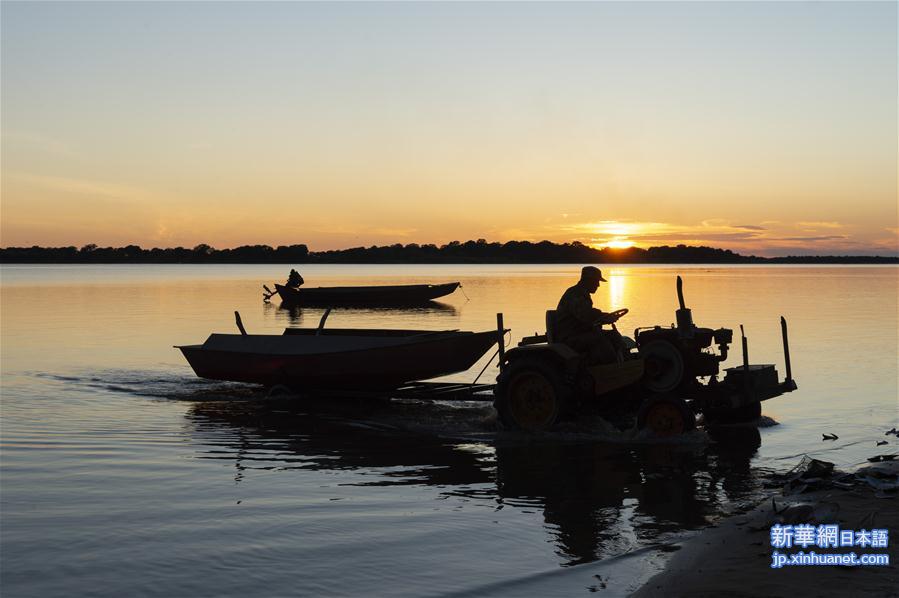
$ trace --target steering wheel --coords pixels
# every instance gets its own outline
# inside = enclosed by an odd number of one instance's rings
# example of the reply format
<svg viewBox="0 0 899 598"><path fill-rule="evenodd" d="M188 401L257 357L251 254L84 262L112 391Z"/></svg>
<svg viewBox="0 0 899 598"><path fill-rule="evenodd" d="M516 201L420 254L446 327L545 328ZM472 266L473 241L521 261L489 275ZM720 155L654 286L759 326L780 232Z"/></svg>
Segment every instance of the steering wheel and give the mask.
<svg viewBox="0 0 899 598"><path fill-rule="evenodd" d="M627 308L623 308L604 314L605 317L608 317L609 321L605 321L605 318L601 321L597 323L600 328L605 325L609 325L615 330L617 330L616 323L619 318L628 313L629 310Z"/></svg>

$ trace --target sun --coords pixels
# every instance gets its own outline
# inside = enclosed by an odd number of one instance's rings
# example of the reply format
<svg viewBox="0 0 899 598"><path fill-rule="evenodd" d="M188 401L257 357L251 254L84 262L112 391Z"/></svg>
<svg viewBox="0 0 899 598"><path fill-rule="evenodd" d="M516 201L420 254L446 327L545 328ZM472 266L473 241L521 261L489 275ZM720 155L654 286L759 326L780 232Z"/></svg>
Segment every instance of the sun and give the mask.
<svg viewBox="0 0 899 598"><path fill-rule="evenodd" d="M639 237L646 232L648 228L658 226L653 223L625 222L613 220L586 223L578 227L590 236L589 246L601 250L606 249L621 250L639 247Z"/></svg>
<svg viewBox="0 0 899 598"><path fill-rule="evenodd" d="M616 238L611 240L604 243L603 246L607 248L618 249L622 249L629 248L634 246L633 242L625 238Z"/></svg>
<svg viewBox="0 0 899 598"><path fill-rule="evenodd" d="M635 247L635 243L627 238L615 238L592 243L589 245L596 249L626 249Z"/></svg>
<svg viewBox="0 0 899 598"><path fill-rule="evenodd" d="M634 246L636 244L629 237L639 231L641 227L636 223L610 220L593 223L588 226L596 237L593 241L592 245L599 249L611 248L612 249L626 249Z"/></svg>

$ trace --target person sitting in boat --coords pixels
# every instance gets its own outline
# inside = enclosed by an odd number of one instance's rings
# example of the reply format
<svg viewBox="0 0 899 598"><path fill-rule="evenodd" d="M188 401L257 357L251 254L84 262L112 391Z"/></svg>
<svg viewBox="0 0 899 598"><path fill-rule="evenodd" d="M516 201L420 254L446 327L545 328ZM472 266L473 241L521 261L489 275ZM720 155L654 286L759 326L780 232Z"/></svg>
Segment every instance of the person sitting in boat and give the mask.
<svg viewBox="0 0 899 598"><path fill-rule="evenodd" d="M601 282L608 282L602 277L601 270L593 266L585 266L582 270L579 282L565 291L560 300L556 312L554 327L554 336L557 341L568 345L576 351L587 354L590 363L611 363L619 359L625 346L621 335L615 330L604 330L600 327L604 324L613 324L628 310L618 310L609 314L593 307L591 295L595 293Z"/></svg>
<svg viewBox="0 0 899 598"><path fill-rule="evenodd" d="M304 282L302 277L295 269L291 269L290 273L285 286L293 288L299 288Z"/></svg>

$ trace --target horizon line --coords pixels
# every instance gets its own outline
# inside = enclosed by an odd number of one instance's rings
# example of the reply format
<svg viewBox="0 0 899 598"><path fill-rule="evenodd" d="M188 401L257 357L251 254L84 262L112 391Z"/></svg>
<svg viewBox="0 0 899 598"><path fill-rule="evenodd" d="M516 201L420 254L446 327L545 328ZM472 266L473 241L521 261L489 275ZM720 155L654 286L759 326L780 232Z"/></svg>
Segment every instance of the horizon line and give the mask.
<svg viewBox="0 0 899 598"><path fill-rule="evenodd" d="M78 247L74 245L46 246L37 245L25 246L0 246L0 251L21 250L75 250L82 255L99 250L119 251L130 248L136 248L143 252L184 250L194 252L201 248L208 252L232 251L249 248L268 248L274 251L304 247L308 255L320 255L358 250L366 251L396 248L409 249L435 247L438 251L453 247L478 246L504 246L512 243L536 245L548 244L555 247L575 247L604 255L624 254L632 252L648 252L655 249L711 250L716 252L729 253L736 257L761 260L784 259L825 259L829 258L852 259L899 259L899 247L894 255L874 254L785 254L769 256L740 253L731 249L704 245L691 245L683 244L642 247L634 245L627 247L596 247L577 240L565 242L520 240L511 240L503 242L470 239L466 241L455 240L443 244L429 243L396 243L388 245L359 245L335 249L314 250L304 243L271 245L259 243L238 245L230 247L217 248L207 243L199 243L193 246L145 247L135 244L130 244L116 247L111 245L101 246L95 243L89 243Z"/></svg>

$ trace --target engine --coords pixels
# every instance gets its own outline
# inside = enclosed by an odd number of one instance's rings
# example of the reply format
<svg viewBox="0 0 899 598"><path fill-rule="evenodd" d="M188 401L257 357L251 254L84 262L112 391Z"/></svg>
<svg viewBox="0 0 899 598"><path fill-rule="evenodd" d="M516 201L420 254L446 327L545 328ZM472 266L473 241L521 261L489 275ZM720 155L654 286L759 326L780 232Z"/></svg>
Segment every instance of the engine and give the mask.
<svg viewBox="0 0 899 598"><path fill-rule="evenodd" d="M729 346L733 339L733 330L725 328L713 329L694 326L691 310L685 307L682 286L682 279L677 276L677 289L679 308L676 312L677 325L667 328L657 326L635 330L635 338L640 354L645 360L645 384L652 392L668 392L695 382L696 377L715 376L719 373L719 364L727 358ZM717 347L717 353L710 348L714 343Z"/></svg>

